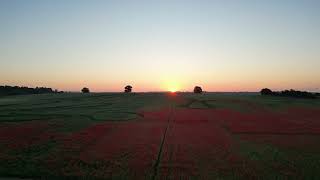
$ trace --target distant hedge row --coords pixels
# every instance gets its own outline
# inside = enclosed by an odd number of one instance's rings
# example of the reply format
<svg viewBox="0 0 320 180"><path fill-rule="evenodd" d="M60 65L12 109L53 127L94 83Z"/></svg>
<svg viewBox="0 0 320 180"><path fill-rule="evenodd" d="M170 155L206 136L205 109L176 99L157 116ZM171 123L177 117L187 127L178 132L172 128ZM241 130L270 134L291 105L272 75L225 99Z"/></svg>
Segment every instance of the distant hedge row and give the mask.
<svg viewBox="0 0 320 180"><path fill-rule="evenodd" d="M41 87L31 88L27 87L11 86L0 86L0 96L13 95L18 95L35 94L53 93L62 93L62 91L52 90L52 88Z"/></svg>
<svg viewBox="0 0 320 180"><path fill-rule="evenodd" d="M261 95L265 95L278 96L289 97L302 98L306 98L313 99L320 95L319 93L313 93L305 91L297 91L292 89L290 90L286 90L278 92L275 92L267 88L265 88L260 91Z"/></svg>

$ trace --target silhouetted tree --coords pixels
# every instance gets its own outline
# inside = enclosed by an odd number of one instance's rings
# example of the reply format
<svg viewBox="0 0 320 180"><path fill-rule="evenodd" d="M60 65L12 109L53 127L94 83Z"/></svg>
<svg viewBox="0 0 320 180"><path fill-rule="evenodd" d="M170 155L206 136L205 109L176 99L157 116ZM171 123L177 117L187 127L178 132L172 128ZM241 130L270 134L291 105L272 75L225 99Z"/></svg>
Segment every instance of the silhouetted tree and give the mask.
<svg viewBox="0 0 320 180"><path fill-rule="evenodd" d="M132 86L128 85L124 87L126 88L125 89L124 92L128 93L132 92Z"/></svg>
<svg viewBox="0 0 320 180"><path fill-rule="evenodd" d="M85 87L84 88L83 87L81 91L83 92L81 93L90 93L90 92L89 88Z"/></svg>
<svg viewBox="0 0 320 180"><path fill-rule="evenodd" d="M265 88L260 91L261 95L272 95L275 93L271 92L273 91L267 88Z"/></svg>
<svg viewBox="0 0 320 180"><path fill-rule="evenodd" d="M202 93L202 88L199 86L195 86L194 89L194 93Z"/></svg>

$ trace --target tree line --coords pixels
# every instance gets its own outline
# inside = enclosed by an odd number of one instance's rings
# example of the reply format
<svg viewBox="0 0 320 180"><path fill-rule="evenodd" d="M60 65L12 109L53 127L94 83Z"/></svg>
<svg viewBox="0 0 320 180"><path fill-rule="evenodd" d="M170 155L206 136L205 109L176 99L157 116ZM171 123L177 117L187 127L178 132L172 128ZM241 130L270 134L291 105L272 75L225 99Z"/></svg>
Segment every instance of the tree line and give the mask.
<svg viewBox="0 0 320 180"><path fill-rule="evenodd" d="M43 87L39 87L33 88L22 86L9 86L5 85L7 86L0 86L0 96L15 95L39 94L52 93L63 93L63 91L54 90L51 88ZM307 98L311 99L316 98L320 96L320 93L313 93L305 91L299 91L291 89L290 90L278 91L273 91L267 88L265 88L260 91L261 95L272 96L292 97L299 98ZM128 85L124 87L124 92L127 93L131 93L133 88L131 85ZM193 92L199 94L203 92L202 88L199 86L195 86ZM85 87L80 91L83 93L90 93L90 92L89 88Z"/></svg>
<svg viewBox="0 0 320 180"><path fill-rule="evenodd" d="M289 97L300 98L304 98L313 99L320 95L320 93L313 93L305 91L299 91L291 89L290 90L278 91L280 92L273 91L267 88L265 88L260 91L261 95L268 96L276 96Z"/></svg>
<svg viewBox="0 0 320 180"><path fill-rule="evenodd" d="M22 86L23 87L15 86L9 86L5 85L7 86L0 86L0 96L15 95L19 95L36 94L54 93L62 93L62 91L54 90L51 88L43 87L39 87L33 88Z"/></svg>

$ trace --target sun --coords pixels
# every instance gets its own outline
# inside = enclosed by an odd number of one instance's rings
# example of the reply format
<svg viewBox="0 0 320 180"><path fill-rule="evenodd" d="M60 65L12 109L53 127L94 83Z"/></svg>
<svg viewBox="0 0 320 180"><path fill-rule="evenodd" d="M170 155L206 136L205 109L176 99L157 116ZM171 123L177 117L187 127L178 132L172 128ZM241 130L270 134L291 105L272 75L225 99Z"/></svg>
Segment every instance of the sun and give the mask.
<svg viewBox="0 0 320 180"><path fill-rule="evenodd" d="M178 90L175 88L169 88L169 91L172 93L174 93Z"/></svg>
<svg viewBox="0 0 320 180"><path fill-rule="evenodd" d="M166 80L163 85L164 89L169 92L172 93L177 93L175 92L180 91L181 87L181 83L180 85L179 81L171 79L170 80Z"/></svg>
<svg viewBox="0 0 320 180"><path fill-rule="evenodd" d="M175 92L179 91L179 85L177 83L173 83L169 85L167 89L168 89L168 91L172 93L177 93Z"/></svg>

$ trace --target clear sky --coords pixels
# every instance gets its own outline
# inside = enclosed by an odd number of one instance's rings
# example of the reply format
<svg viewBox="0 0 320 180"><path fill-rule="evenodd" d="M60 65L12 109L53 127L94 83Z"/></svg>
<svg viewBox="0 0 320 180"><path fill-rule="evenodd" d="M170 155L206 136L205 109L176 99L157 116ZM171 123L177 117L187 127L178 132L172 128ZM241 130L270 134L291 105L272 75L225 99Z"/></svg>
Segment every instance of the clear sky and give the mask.
<svg viewBox="0 0 320 180"><path fill-rule="evenodd" d="M124 85L131 84L135 91L154 91L171 90L191 91L195 85L200 85L205 91L257 91L265 87L276 90L293 88L301 90L320 91L320 0L254 0L248 1L232 0L148 0L144 1L134 0L95 1L91 0L82 1L64 0L0 0L0 85L46 86L63 90L78 91L86 85L93 91L123 91Z"/></svg>

